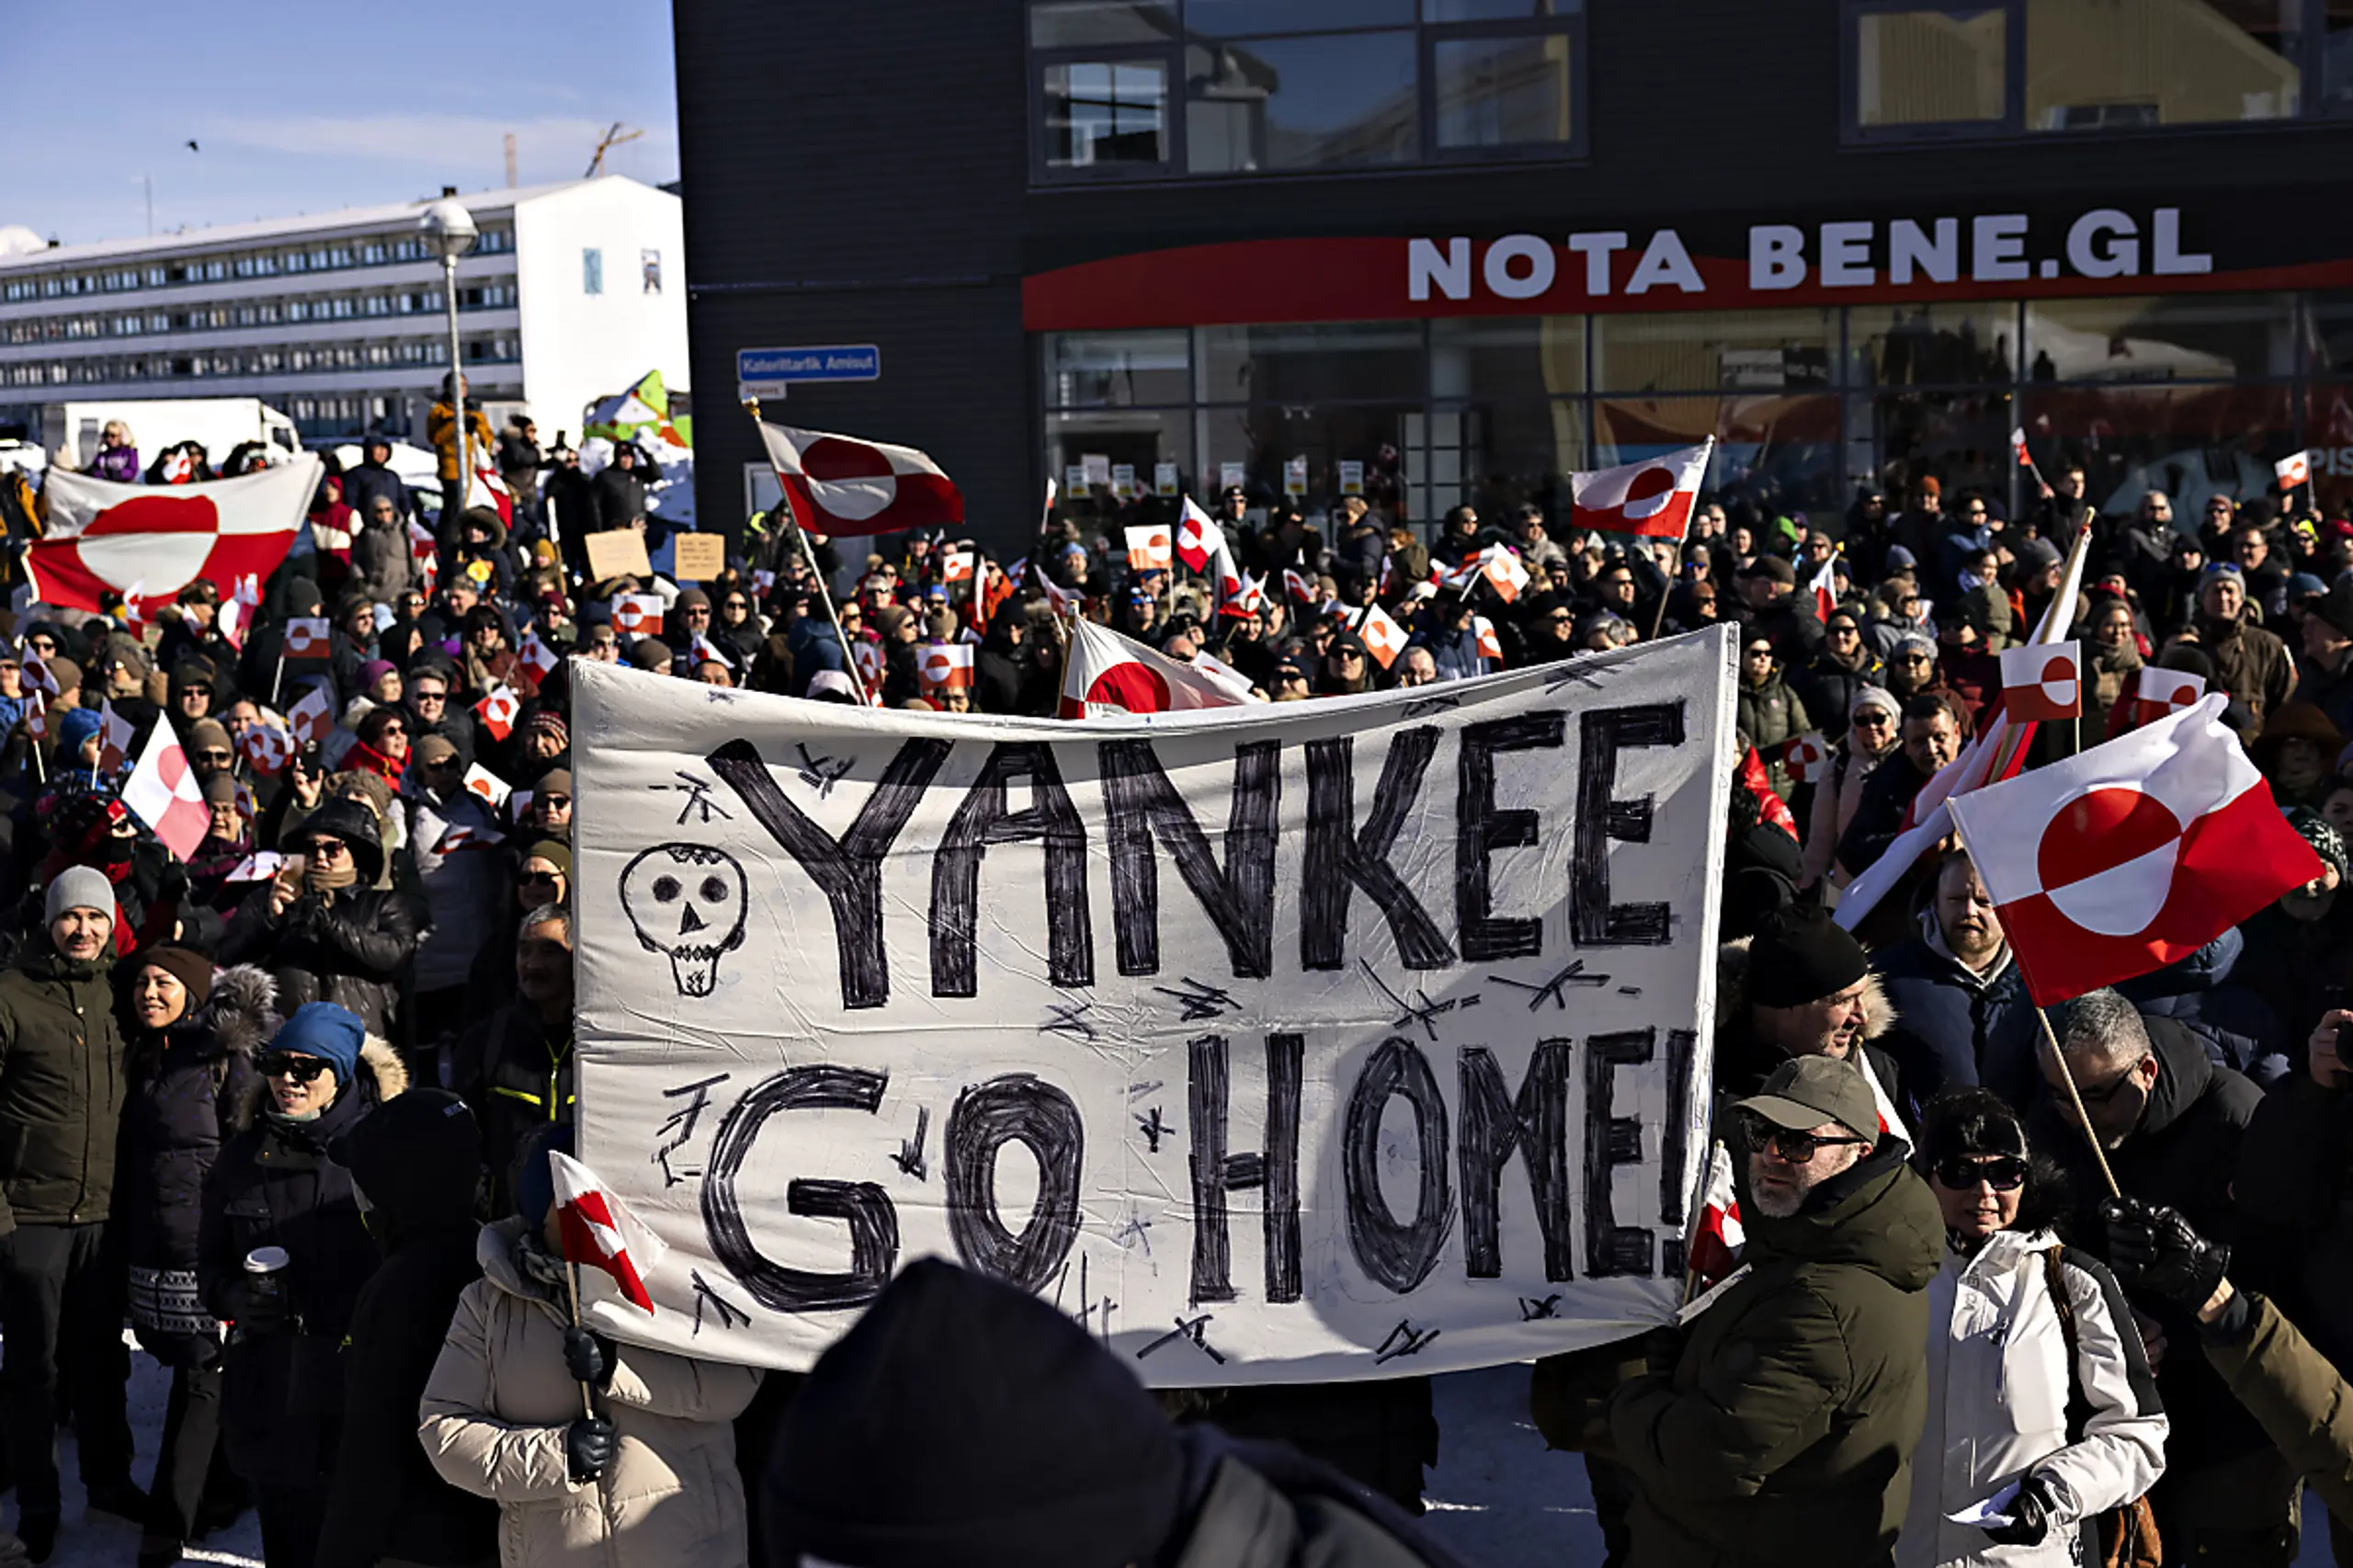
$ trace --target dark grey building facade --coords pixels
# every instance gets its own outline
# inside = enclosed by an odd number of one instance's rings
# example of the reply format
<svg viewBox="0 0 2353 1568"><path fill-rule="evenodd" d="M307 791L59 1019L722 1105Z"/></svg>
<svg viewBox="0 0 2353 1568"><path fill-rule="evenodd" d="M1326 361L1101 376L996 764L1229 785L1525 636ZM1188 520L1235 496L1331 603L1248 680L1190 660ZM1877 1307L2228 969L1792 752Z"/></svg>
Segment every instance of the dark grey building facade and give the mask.
<svg viewBox="0 0 2353 1568"><path fill-rule="evenodd" d="M2103 506L2128 509L2146 492L2262 494L2278 458L2308 448L2324 503L2353 500L2353 222L2334 199L2353 162L2353 15L2328 0L990 0L757 5L681 0L675 10L701 515L741 517L761 454L752 422L727 410L740 347L876 344L881 380L795 387L771 420L920 446L959 480L974 535L1017 550L1033 527L1048 477L1086 514L1143 521L1232 481L1316 508L1352 490L1417 523L1455 506L1567 501L1561 476L1715 437L1714 486L1768 508L1842 509L1858 483L1938 480L2016 497L2010 432L2022 427L2040 467L2081 460Z"/></svg>

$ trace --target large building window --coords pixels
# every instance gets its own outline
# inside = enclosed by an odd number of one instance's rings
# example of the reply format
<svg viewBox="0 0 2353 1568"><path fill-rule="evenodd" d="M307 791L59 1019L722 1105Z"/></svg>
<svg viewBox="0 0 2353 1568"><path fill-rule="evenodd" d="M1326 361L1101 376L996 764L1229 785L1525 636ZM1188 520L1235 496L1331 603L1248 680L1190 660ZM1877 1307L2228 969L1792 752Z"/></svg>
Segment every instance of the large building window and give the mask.
<svg viewBox="0 0 2353 1568"><path fill-rule="evenodd" d="M1940 5L1928 0L1846 0L1847 116L1850 137L1864 141L1942 136L2098 133L2281 120L2353 108L2353 19L2342 0L1997 0Z"/></svg>
<svg viewBox="0 0 2353 1568"><path fill-rule="evenodd" d="M1028 14L1034 134L1033 172L1041 183L1108 178L1223 176L1509 158L1576 156L1582 151L1584 0L1033 0Z"/></svg>

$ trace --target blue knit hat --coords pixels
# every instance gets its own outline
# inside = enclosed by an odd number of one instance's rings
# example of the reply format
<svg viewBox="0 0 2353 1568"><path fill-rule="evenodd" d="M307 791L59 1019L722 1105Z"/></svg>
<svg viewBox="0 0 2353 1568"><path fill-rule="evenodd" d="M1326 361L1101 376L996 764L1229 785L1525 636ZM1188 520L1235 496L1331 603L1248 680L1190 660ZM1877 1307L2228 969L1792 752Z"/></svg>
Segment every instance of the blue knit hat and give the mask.
<svg viewBox="0 0 2353 1568"><path fill-rule="evenodd" d="M339 1085L349 1085L356 1075L365 1039L365 1028L360 1019L348 1009L329 1002L304 1003L285 1023L271 1042L271 1050L309 1055L329 1062Z"/></svg>
<svg viewBox="0 0 2353 1568"><path fill-rule="evenodd" d="M103 725L100 712L89 709L76 708L66 710L59 720L59 732L62 746L68 752L76 751L90 738L97 733Z"/></svg>

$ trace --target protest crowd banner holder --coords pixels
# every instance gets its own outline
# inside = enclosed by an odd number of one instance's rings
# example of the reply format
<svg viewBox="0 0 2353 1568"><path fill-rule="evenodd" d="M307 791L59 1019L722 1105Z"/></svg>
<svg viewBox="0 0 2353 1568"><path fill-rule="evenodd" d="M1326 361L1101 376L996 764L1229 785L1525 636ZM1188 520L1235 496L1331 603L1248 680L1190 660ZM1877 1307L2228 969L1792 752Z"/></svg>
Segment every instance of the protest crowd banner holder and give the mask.
<svg viewBox="0 0 2353 1568"><path fill-rule="evenodd" d="M1376 1378L1501 1364L1620 1338L1673 1317L1707 1148L1717 907L1732 763L1733 638L1722 630L1427 690L1063 722L884 711L726 690L688 705L659 678L612 665L575 665L581 1154L668 1250L646 1312L584 1280L584 1314L600 1333L717 1360L805 1369L907 1261L941 1254L1054 1301L1156 1387Z"/></svg>

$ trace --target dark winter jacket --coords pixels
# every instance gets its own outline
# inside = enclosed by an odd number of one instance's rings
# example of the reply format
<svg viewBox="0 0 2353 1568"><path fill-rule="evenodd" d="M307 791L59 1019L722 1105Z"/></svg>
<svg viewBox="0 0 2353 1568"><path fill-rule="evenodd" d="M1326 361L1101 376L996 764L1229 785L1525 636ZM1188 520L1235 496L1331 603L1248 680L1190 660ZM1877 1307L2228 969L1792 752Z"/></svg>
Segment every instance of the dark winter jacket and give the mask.
<svg viewBox="0 0 2353 1568"><path fill-rule="evenodd" d="M2268 714L2286 702L2295 691L2297 676L2294 660L2279 636L2248 622L2244 611L2232 622L2217 627L2201 614L2196 622L2200 640L2213 663L2219 687L2246 706L2252 726L2259 731Z"/></svg>
<svg viewBox="0 0 2353 1568"><path fill-rule="evenodd" d="M630 527L634 519L646 516L647 487L635 472L622 471L617 466L608 466L599 471L591 483L591 494L597 514L598 529L608 531Z"/></svg>
<svg viewBox="0 0 2353 1568"><path fill-rule="evenodd" d="M569 1021L551 1028L544 1026L529 1002L517 995L460 1035L453 1058L454 1086L472 1106L482 1131L483 1162L491 1177L493 1214L514 1212L510 1168L526 1137L534 1130L551 1123L572 1124L575 1110L574 1040Z"/></svg>
<svg viewBox="0 0 2353 1568"><path fill-rule="evenodd" d="M1901 834L1904 819L1914 799L1928 780L1902 749L1896 749L1879 764L1866 779L1856 812L1839 841L1836 859L1857 877L1875 863Z"/></svg>
<svg viewBox="0 0 2353 1568"><path fill-rule="evenodd" d="M1739 727L1765 760L1775 792L1787 801L1794 790L1792 778L1778 753L1784 742L1813 729L1813 722L1803 702L1776 673L1759 686L1742 681L1737 687L1737 712Z"/></svg>
<svg viewBox="0 0 2353 1568"><path fill-rule="evenodd" d="M186 1271L196 1267L204 1182L224 1142L245 1128L262 1088L253 1061L282 1022L275 1009L275 987L266 973L248 965L219 971L208 1003L159 1036L136 1036L128 1048L129 1091L123 1115L121 1161L117 1208L129 1265L139 1267Z"/></svg>
<svg viewBox="0 0 2353 1568"><path fill-rule="evenodd" d="M345 1371L343 1425L316 1568L370 1568L381 1559L450 1568L485 1562L497 1551L498 1505L452 1487L438 1475L417 1437L419 1403L447 1335L460 1295L482 1275L476 1258L479 1138L460 1101L435 1090L403 1099L418 1119L381 1128L374 1122L333 1147L370 1205L367 1222L383 1259L361 1290L352 1320Z"/></svg>
<svg viewBox="0 0 2353 1568"><path fill-rule="evenodd" d="M2106 1158L2124 1195L2179 1210L2203 1236L2235 1244L2242 1230L2233 1186L2241 1166L2245 1131L2263 1096L2252 1083L2234 1071L2214 1066L2200 1040L2170 1018L2144 1018L2160 1072L2139 1124ZM2230 1397L2217 1375L2193 1356L2167 1356L2158 1371L2158 1391L2172 1423L2167 1459L2171 1477L2258 1452L2267 1443L2252 1417ZM2047 1086L2028 1116L2031 1146L2056 1158L2068 1173L2075 1204L2073 1232L2078 1244L2106 1259L2106 1233L2097 1208L2107 1189L2083 1133L2063 1117ZM2134 1306L2160 1322L2170 1343L2187 1346L2196 1338L2192 1315L2154 1297L2135 1296Z"/></svg>
<svg viewBox="0 0 2353 1568"><path fill-rule="evenodd" d="M358 529L352 545L352 584L377 603L391 604L406 589L421 585L421 576L404 525L384 529L369 521Z"/></svg>
<svg viewBox="0 0 2353 1568"><path fill-rule="evenodd" d="M2242 1292L2245 1312L2243 1318L2231 1309L2202 1336L2207 1363L2222 1378L2233 1396L2255 1416L2288 1462L2321 1496L2336 1521L2353 1523L2353 1394L2342 1375L2273 1303L2254 1292Z"/></svg>
<svg viewBox="0 0 2353 1568"><path fill-rule="evenodd" d="M1765 1081L1788 1057L1783 1051L1756 1039L1752 1029L1746 994L1750 942L1745 937L1722 944L1718 949L1715 1040L1714 1086L1720 1113L1731 1101L1760 1093ZM1880 1087L1893 1098L1901 1073L1886 1039L1900 1017L1878 974L1868 971L1864 977L1862 1054Z"/></svg>
<svg viewBox="0 0 2353 1568"><path fill-rule="evenodd" d="M1392 1505L1280 1444L1238 1442L1213 1427L1194 1427L1185 1433L1186 1485L1183 1516L1190 1521L1180 1550L1163 1557L1175 1568L1461 1568L1453 1553L1431 1540Z"/></svg>
<svg viewBox="0 0 2353 1568"><path fill-rule="evenodd" d="M2268 1276L2273 1298L2311 1340L2340 1366L2353 1366L2353 1096L2344 1088L2324 1088L2305 1074L2298 1074L2276 1086L2253 1111L2234 1185L2243 1229L2234 1271L2243 1267Z"/></svg>
<svg viewBox="0 0 2353 1568"><path fill-rule="evenodd" d="M1943 1255L1943 1220L1925 1183L1905 1165L1909 1147L1891 1137L1861 1163L1817 1187L1796 1216L1776 1221L1758 1212L1745 1189L1745 1153L1734 1150L1746 1236L1745 1270L1686 1327L1672 1373L1643 1375L1621 1388L1610 1404L1610 1428L1620 1457L1640 1486L1631 1517L1635 1561L1648 1568L1887 1563L1909 1501L1909 1462L1926 1415L1927 1290Z"/></svg>
<svg viewBox="0 0 2353 1568"><path fill-rule="evenodd" d="M413 511L407 486L388 465L371 462L363 462L343 472L342 480L344 501L362 517L366 517L375 496L383 495L393 501L403 520L408 518Z"/></svg>
<svg viewBox="0 0 2353 1568"><path fill-rule="evenodd" d="M43 930L28 956L0 976L0 1236L23 1224L65 1225L103 1221L109 1217L125 1091L125 1047L114 1010L110 951L87 963L57 954Z"/></svg>
<svg viewBox="0 0 2353 1568"><path fill-rule="evenodd" d="M401 978L417 946L416 920L409 901L402 892L375 888L384 860L379 828L372 811L356 801L331 801L304 821L305 832L333 834L347 842L358 872L358 885L336 892L331 900L318 892L306 891L278 915L270 911L271 884L264 883L246 898L228 925L218 955L222 963L257 962L268 969L278 987L279 1009L290 1015L308 1001L331 1001L357 1014L369 1033L387 1035L399 999Z"/></svg>
<svg viewBox="0 0 2353 1568"><path fill-rule="evenodd" d="M388 1045L370 1036L356 1078L313 1121L291 1123L267 1111L267 1088L259 1085L249 1125L223 1147L205 1184L199 1246L198 1282L208 1311L233 1327L223 1353L222 1442L236 1473L256 1483L312 1487L327 1480L336 1450L343 1406L341 1347L350 1331L360 1292L378 1263L378 1255L353 1196L351 1174L327 1158L326 1148L379 1104L406 1088L406 1074ZM285 1248L290 1261L281 1275L290 1318L283 1325L262 1333L238 1326L245 1259L256 1247Z"/></svg>
<svg viewBox="0 0 2353 1568"><path fill-rule="evenodd" d="M1990 976L1979 977L1961 963L1941 940L1925 934L1935 919L1932 912L1923 915L1923 934L1874 955L1873 965L1900 1017L1886 1040L1902 1079L1898 1098L1907 1116L1915 1119L1935 1096L1949 1088L1984 1085L2020 1109L2031 1102L2039 1076L2040 1026L2013 957L2005 949Z"/></svg>

